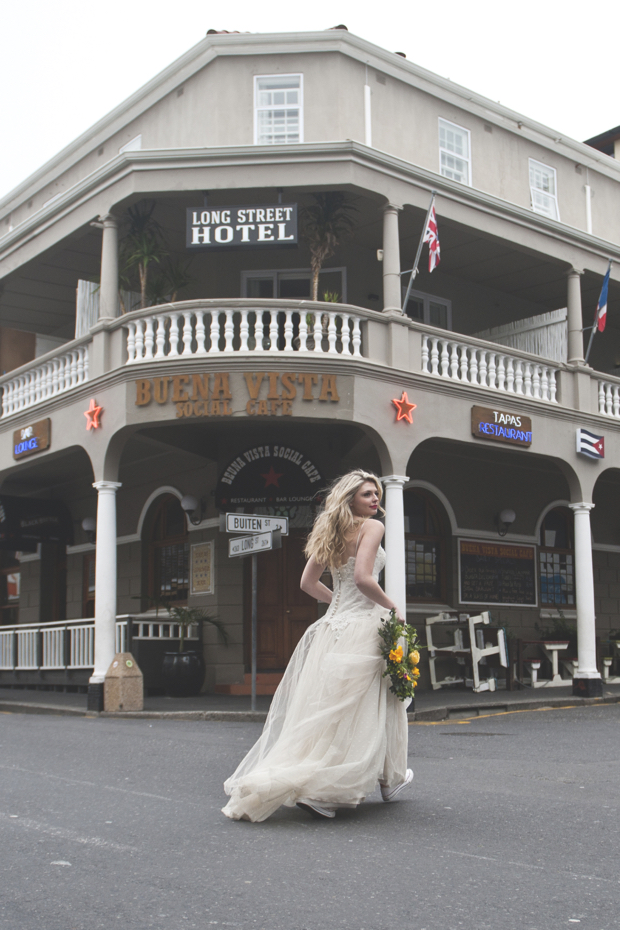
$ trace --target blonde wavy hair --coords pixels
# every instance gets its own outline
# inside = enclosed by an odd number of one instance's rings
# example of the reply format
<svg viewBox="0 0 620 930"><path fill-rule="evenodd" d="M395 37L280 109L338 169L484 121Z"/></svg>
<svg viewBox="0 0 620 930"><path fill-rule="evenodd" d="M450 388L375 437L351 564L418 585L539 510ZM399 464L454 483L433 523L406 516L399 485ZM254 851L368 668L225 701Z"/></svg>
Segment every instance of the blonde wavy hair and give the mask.
<svg viewBox="0 0 620 930"><path fill-rule="evenodd" d="M357 469L346 474L335 481L328 492L323 510L316 519L305 548L305 553L308 558L313 556L318 564L327 568L336 568L342 565L348 537L351 529L357 524L351 509L353 498L364 483L371 482L376 486L380 502L382 497L382 486L376 474ZM378 510L382 515L385 511L379 506Z"/></svg>

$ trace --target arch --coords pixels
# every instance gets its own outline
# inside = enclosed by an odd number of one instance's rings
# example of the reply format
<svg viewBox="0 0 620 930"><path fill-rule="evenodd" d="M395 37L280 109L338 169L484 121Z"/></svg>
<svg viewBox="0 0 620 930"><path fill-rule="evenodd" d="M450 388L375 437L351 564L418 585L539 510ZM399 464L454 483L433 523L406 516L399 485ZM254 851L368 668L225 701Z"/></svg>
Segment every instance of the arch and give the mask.
<svg viewBox="0 0 620 930"><path fill-rule="evenodd" d="M540 539L540 535L542 524L545 518L550 511L559 507L570 508L570 502L565 500L556 500L547 505L541 512L537 521L535 528L535 537L537 541Z"/></svg>
<svg viewBox="0 0 620 930"><path fill-rule="evenodd" d="M151 506L157 498L165 494L169 494L175 496L180 502L183 496L182 492L172 486L165 485L160 487L151 493L144 504L138 520L137 533L141 540L145 520L148 512ZM186 514L186 520L189 528L189 521Z"/></svg>
<svg viewBox="0 0 620 930"><path fill-rule="evenodd" d="M424 480L412 479L405 484L403 490L405 491L412 488L420 488L428 491L437 497L442 504L448 517L452 535L458 535L458 526L455 513L450 502L444 493L431 483Z"/></svg>

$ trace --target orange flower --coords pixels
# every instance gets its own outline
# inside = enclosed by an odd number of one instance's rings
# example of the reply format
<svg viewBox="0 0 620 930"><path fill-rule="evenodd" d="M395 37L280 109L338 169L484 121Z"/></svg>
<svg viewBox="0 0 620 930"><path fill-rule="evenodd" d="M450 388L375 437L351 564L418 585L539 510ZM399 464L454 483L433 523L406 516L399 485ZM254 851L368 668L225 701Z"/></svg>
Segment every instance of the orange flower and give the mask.
<svg viewBox="0 0 620 930"><path fill-rule="evenodd" d="M413 669L411 673L416 678L420 676L420 671L417 667Z"/></svg>
<svg viewBox="0 0 620 930"><path fill-rule="evenodd" d="M403 650L400 645L396 648L391 650L389 654L389 660L399 663L402 661L403 655Z"/></svg>

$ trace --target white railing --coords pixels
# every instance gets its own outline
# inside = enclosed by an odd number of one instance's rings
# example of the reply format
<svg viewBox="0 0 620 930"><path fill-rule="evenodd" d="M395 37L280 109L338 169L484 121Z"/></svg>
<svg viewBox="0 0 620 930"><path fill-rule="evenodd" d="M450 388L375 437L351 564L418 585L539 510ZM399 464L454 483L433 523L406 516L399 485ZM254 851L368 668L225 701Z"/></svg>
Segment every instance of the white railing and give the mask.
<svg viewBox="0 0 620 930"><path fill-rule="evenodd" d="M2 417L8 416L67 391L87 381L89 377L89 360L88 345L81 345L33 367L12 379L5 382L2 386Z"/></svg>
<svg viewBox="0 0 620 930"><path fill-rule="evenodd" d="M620 419L620 382L598 381L599 413L611 416Z"/></svg>
<svg viewBox="0 0 620 930"><path fill-rule="evenodd" d="M557 403L556 377L558 369L549 365L529 360L525 357L509 354L452 338L422 334L422 371L431 375L518 395Z"/></svg>
<svg viewBox="0 0 620 930"><path fill-rule="evenodd" d="M74 669L89 669L94 667L94 654L95 636L94 619L80 619L73 621L17 625L0 628L0 671L39 671ZM180 626L169 621L143 618L132 620L132 639L149 640L180 640ZM129 647L129 615L123 615L117 618L115 633L115 652L127 652ZM184 640L198 640L198 625L191 625Z"/></svg>
<svg viewBox="0 0 620 930"><path fill-rule="evenodd" d="M312 352L333 355L361 356L361 339L360 318L354 314L331 311L307 313L303 310L253 309L242 308L210 311L197 310L173 311L152 314L127 323L127 364L181 356L201 356L242 352L272 353L282 351Z"/></svg>

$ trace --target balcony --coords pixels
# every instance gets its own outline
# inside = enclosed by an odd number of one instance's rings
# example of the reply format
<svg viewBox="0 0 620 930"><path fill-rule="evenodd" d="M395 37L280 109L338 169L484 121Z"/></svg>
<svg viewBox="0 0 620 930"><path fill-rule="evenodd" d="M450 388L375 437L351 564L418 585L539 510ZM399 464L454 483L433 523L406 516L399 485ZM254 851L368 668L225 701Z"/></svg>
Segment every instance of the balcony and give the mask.
<svg viewBox="0 0 620 930"><path fill-rule="evenodd" d="M620 419L620 379L585 368L577 369L478 338L452 333L402 317L347 305L305 301L229 299L188 301L140 310L97 325L88 336L69 343L0 378L2 421L71 393L89 381L127 368L134 372L141 365L197 359L270 358L322 359L331 362L378 365L444 383L447 393L479 389L481 393L518 397ZM592 386L584 406L573 399L579 395L571 382L579 375L589 377ZM92 353L95 340L106 339L108 350ZM92 359L108 359L106 368Z"/></svg>

